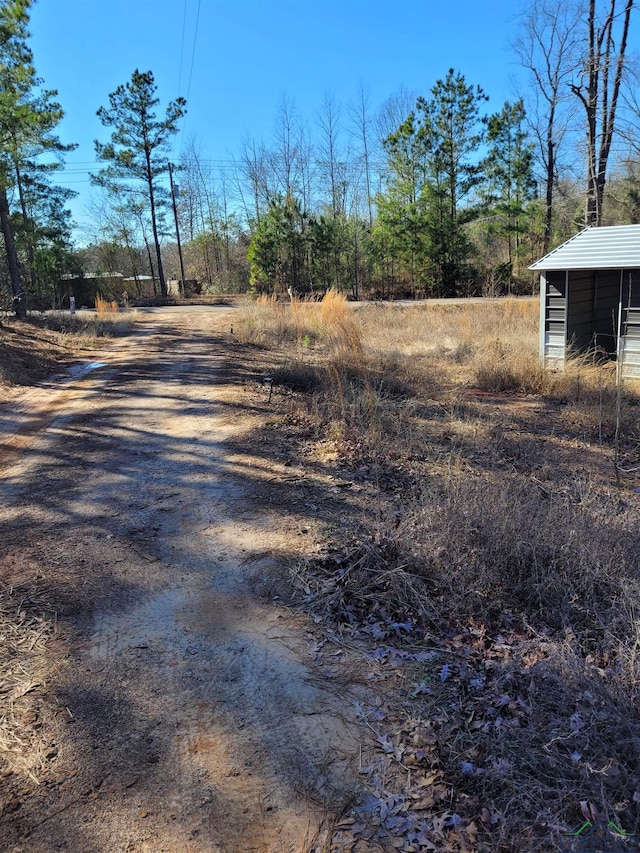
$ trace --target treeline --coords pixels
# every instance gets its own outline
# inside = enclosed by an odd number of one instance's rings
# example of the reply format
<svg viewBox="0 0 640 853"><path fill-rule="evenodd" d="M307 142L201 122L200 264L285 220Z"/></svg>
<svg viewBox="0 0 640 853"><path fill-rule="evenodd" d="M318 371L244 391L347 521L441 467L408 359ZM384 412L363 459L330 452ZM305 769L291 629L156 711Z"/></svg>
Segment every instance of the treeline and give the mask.
<svg viewBox="0 0 640 853"><path fill-rule="evenodd" d="M26 38L30 0L0 0L0 125L3 131L0 170L0 212L6 260L3 278L20 305L24 291L58 300L65 295L64 274L104 275L107 296L110 277L119 272L132 280L139 292L167 296L167 278L194 279L203 290L314 293L332 287L357 297L488 295L531 291L535 284L527 269L534 260L584 226L639 221L640 201L637 136L640 115L633 72L626 56L633 0L531 0L515 29L513 48L527 74L526 95L496 106L478 84L452 68L421 94L402 90L375 108L363 87L348 105L327 94L311 120L305 120L291 99L281 99L270 141L247 140L230 162L219 164L204 157L195 141L190 142L171 176L168 154L187 104L179 98L161 109L152 72L136 72L98 110L107 138L94 144L101 167L94 176L94 239L79 251L71 248L69 219L64 204L70 193L51 182L67 147L53 133L63 111L35 74ZM176 248L176 223L182 238L182 265Z"/></svg>
<svg viewBox="0 0 640 853"><path fill-rule="evenodd" d="M315 176L301 159L289 158L292 167L283 188L273 167L276 158L263 152L261 171L245 169L252 179L253 198L257 201L251 218L250 279L255 287L303 292L329 286L358 295L399 296L450 296L482 293L488 285L525 286L524 270L541 245L536 229L533 145L527 137L523 102L505 103L500 111L490 115L486 110L488 98L480 87L469 84L461 73L452 70L434 85L429 97L418 97L413 103L407 92L388 102L372 123L368 122L366 101L361 98L357 114L360 145L341 150L337 108L327 99L319 121L323 137Z"/></svg>
<svg viewBox="0 0 640 853"><path fill-rule="evenodd" d="M333 287L357 296L442 296L530 292L536 283L527 268L533 261L586 225L638 222L638 152L636 140L640 114L634 75L626 54L632 9L632 0L577 0L573 3L534 0L520 19L514 37L514 51L528 75L526 95L492 109L490 99L480 87L452 68L424 94L400 91L374 110L364 89L346 106L327 94L312 120L305 121L290 98L281 100L270 141L248 140L229 167L217 169L191 145L182 161L180 211L191 273L215 290L250 287L257 290L305 293Z"/></svg>
<svg viewBox="0 0 640 853"><path fill-rule="evenodd" d="M433 86L429 99L402 90L374 112L364 90L344 109L327 95L312 127L304 124L292 101L285 99L280 103L271 146L248 140L230 170L215 170L191 143L181 163L180 222L187 239L188 271L212 288L311 293L331 287L354 295L388 297L434 295L452 296L532 288L526 268L539 254L542 243L542 211L535 179L534 145L528 133L523 102L507 103L493 115L487 109L488 98L480 87L469 85L462 74L452 70Z"/></svg>

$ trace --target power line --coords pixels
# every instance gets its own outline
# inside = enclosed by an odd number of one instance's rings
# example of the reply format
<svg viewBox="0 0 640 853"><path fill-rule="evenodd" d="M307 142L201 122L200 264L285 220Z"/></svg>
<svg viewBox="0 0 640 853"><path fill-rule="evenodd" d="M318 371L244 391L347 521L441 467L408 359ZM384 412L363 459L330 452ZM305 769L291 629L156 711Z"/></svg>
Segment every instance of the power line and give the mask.
<svg viewBox="0 0 640 853"><path fill-rule="evenodd" d="M194 64L196 44L198 31L200 11L201 7L201 0L198 0L198 4L194 34L189 79L187 91L187 101L189 99Z"/></svg>
<svg viewBox="0 0 640 853"><path fill-rule="evenodd" d="M181 46L180 61L179 70L178 93L179 97L181 93L182 70L183 64L184 46L185 34L186 22L187 4L187 0L184 0L183 20Z"/></svg>
<svg viewBox="0 0 640 853"><path fill-rule="evenodd" d="M91 167L104 165L104 161L65 161L65 166L58 170L56 170L56 173L67 171L67 166L71 167L72 169L78 167ZM198 158L200 163L217 164L225 164L234 165L237 161L231 158ZM86 171L89 169L83 169Z"/></svg>
<svg viewBox="0 0 640 853"><path fill-rule="evenodd" d="M188 105L190 93L195 55L196 45L199 23L201 4L201 0L198 0L198 4L192 49L192 53L186 99ZM182 134L180 144L180 152L182 152L186 122L186 116L183 125Z"/></svg>
<svg viewBox="0 0 640 853"><path fill-rule="evenodd" d="M104 161L66 161L66 165L56 170L56 174L75 169L80 166L79 171L90 171L89 167L92 167L104 165ZM200 164L219 165L238 167L238 160L231 158L216 158L198 157L197 159ZM328 161L314 158L311 160L313 168L327 168ZM349 164L341 163L343 166Z"/></svg>

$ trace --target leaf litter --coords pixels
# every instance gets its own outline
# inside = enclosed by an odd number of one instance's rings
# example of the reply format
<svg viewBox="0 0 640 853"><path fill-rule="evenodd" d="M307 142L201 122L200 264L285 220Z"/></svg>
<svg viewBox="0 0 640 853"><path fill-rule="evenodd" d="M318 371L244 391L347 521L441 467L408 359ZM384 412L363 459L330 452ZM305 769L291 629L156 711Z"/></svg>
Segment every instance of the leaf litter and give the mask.
<svg viewBox="0 0 640 853"><path fill-rule="evenodd" d="M48 758L55 757L55 749L41 741L38 723L39 709L39 694L51 675L50 663L45 657L47 643L58 634L56 614L34 586L28 587L17 586L0 589L0 766L4 765L4 773L23 771L34 781L38 781L38 773Z"/></svg>
<svg viewBox="0 0 640 853"><path fill-rule="evenodd" d="M326 640L315 646L318 660L337 644L357 652L364 665L368 699L357 701L355 711L372 736L369 752L359 768L365 794L334 828L322 851L423 850L490 853L496 851L577 849L569 834L579 821L579 801L598 802L625 828L637 829L640 772L633 756L640 755L638 716L601 660L582 656L569 638L534 629L507 612L501 630L490 629L479 621L458 627L440 618L440 630L435 629L438 616L409 566L400 566L400 588L394 585L393 555L371 542L328 553L297 566L294 573L301 603L325 629Z"/></svg>

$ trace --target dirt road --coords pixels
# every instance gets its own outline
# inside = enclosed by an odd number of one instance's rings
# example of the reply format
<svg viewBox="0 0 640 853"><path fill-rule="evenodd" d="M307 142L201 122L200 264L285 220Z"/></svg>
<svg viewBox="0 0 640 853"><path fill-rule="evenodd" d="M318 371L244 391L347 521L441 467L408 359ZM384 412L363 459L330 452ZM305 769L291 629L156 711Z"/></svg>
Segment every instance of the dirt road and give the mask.
<svg viewBox="0 0 640 853"><path fill-rule="evenodd" d="M93 853L136 851L188 853L308 850L323 820L340 811L354 788L348 760L358 751L349 696L310 664L311 625L282 604L281 566L314 538L305 514L270 497L269 482L279 476L295 477L295 464L252 448L250 432L264 414L239 391L247 377L233 362L232 314L213 308L208 311L153 314L133 339L115 345L66 381L35 391L0 417L3 469L0 564L3 586L26 590L20 607L36 613L49 639L22 696L14 692L4 720L17 726L25 748L0 778L2 851Z"/></svg>

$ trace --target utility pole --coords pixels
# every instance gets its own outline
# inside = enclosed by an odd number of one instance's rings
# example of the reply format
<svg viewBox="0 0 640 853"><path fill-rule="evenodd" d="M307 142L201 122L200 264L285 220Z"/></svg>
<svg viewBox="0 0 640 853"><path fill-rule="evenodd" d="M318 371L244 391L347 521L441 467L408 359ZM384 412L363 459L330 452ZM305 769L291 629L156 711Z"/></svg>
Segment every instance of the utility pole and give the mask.
<svg viewBox="0 0 640 853"><path fill-rule="evenodd" d="M181 280L181 293L184 298L185 295L185 278L182 251L180 238L175 188L173 180L173 165L170 161L168 164L169 168L170 183L175 225L180 266Z"/></svg>

